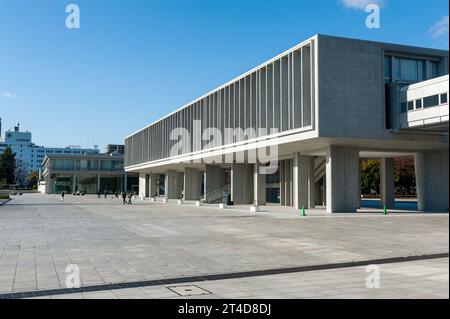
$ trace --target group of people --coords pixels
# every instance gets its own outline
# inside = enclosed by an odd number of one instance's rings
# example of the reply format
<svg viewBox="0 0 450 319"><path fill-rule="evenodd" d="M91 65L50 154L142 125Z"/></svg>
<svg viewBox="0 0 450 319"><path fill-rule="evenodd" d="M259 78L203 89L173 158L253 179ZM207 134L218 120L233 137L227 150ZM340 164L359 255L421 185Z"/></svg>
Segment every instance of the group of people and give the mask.
<svg viewBox="0 0 450 319"><path fill-rule="evenodd" d="M121 196L123 201L123 205L132 205L133 194L130 192L126 193L125 191L121 193ZM63 201L64 203L65 191L62 191L61 194L61 201ZM118 199L119 199L119 192L116 191L113 198ZM99 199L100 199L102 194L101 193L99 190L97 193ZM104 193L104 197L106 200L108 193L106 190Z"/></svg>
<svg viewBox="0 0 450 319"><path fill-rule="evenodd" d="M123 205L127 205L126 204L130 205L132 204L132 200L133 194L131 192L125 193L127 192L122 192L122 195Z"/></svg>
<svg viewBox="0 0 450 319"><path fill-rule="evenodd" d="M123 202L123 205L127 205L125 204L131 205L132 203L133 194L130 192L125 192L125 191L120 194L122 198ZM114 192L114 199L119 199L119 192L115 191L117 192ZM106 199L108 195L108 191L104 191L104 198ZM102 194L99 190L97 193L99 199L101 198Z"/></svg>

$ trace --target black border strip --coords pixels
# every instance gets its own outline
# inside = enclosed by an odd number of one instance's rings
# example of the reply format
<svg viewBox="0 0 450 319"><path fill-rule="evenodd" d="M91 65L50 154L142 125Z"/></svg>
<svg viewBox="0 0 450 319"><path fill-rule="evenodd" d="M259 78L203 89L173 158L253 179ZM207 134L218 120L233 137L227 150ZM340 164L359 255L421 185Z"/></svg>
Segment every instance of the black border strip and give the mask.
<svg viewBox="0 0 450 319"><path fill-rule="evenodd" d="M4 202L0 202L0 206L2 206L6 204L10 201L11 201L11 197L10 199L6 199Z"/></svg>
<svg viewBox="0 0 450 319"><path fill-rule="evenodd" d="M75 289L63 288L44 290L29 291L0 294L0 299L17 299L61 295L79 293L93 292L153 286L180 284L207 281L212 281L262 276L315 271L349 268L372 265L376 265L397 263L435 259L449 258L449 253L444 253L398 257L369 260L326 264L285 268L272 269L253 271L196 276L172 278L167 279L142 281L118 283L106 284L80 287Z"/></svg>

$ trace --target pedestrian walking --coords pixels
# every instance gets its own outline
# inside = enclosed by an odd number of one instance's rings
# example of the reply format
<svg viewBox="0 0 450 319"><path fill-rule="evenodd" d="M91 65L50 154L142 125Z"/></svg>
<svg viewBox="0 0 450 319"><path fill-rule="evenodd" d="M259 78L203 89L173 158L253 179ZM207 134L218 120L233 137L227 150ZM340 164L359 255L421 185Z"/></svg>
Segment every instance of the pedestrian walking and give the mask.
<svg viewBox="0 0 450 319"><path fill-rule="evenodd" d="M102 198L101 197L101 193L100 190L98 190L97 195L98 195L98 199Z"/></svg>
<svg viewBox="0 0 450 319"><path fill-rule="evenodd" d="M61 201L65 202L64 201L65 192L63 190L61 193Z"/></svg>
<svg viewBox="0 0 450 319"><path fill-rule="evenodd" d="M104 197L106 200L107 196L107 191L105 189L104 193Z"/></svg>
<svg viewBox="0 0 450 319"><path fill-rule="evenodd" d="M128 195L128 204L131 205L132 205L132 195L131 191Z"/></svg>
<svg viewBox="0 0 450 319"><path fill-rule="evenodd" d="M122 192L122 195L123 205L126 205L127 204L126 199L127 195L126 192Z"/></svg>

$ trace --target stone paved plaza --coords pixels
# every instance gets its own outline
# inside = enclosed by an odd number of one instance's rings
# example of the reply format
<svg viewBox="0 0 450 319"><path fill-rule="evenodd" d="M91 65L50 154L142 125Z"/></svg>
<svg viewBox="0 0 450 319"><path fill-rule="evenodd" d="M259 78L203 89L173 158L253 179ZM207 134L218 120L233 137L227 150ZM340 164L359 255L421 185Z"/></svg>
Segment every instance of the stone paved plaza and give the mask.
<svg viewBox="0 0 450 319"><path fill-rule="evenodd" d="M149 299L160 298L175 299L220 298L259 299L325 298L342 299L351 299L372 298L393 299L408 298L413 299L430 298L449 299L449 258L432 260L418 261L385 265L380 265L380 289L368 289L365 284L368 273L364 267L285 274L214 281L194 282L176 286L180 288L186 287L192 289L192 295L182 296L170 285L162 285L158 286L79 293L52 296L38 297L44 299Z"/></svg>
<svg viewBox="0 0 450 319"><path fill-rule="evenodd" d="M66 266L72 264L80 266L82 286L215 274L370 260L384 258L449 253L449 214L369 214L301 217L294 210L286 210L278 213L276 209L263 213L250 213L243 209L220 210L210 207L196 207L191 204L162 203L136 200L132 206L123 206L118 199L66 196L64 204L58 196L28 194L17 197L0 207L0 294L15 292L65 288ZM366 272L364 267L254 277L197 283L192 283L212 293L200 297L292 297L412 297L448 297L448 258L381 265L382 290L369 290L365 287ZM180 296L164 286L133 289L95 292L73 297L148 298L176 297Z"/></svg>

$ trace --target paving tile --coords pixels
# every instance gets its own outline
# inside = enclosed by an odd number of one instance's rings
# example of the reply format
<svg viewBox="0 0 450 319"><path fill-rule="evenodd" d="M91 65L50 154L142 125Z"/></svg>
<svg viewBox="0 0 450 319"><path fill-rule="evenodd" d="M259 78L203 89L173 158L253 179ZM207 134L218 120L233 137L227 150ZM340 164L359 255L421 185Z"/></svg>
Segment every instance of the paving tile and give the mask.
<svg viewBox="0 0 450 319"><path fill-rule="evenodd" d="M99 204L95 197L72 198L68 195L66 207L51 205L59 202L59 196L27 194L1 207L0 223L0 239L0 291L10 291L13 286L18 289L32 289L65 285L66 265L75 264L80 267L82 284L89 285L134 281L281 268L348 261L449 252L449 214L382 215L315 215L300 219L295 211L278 207L268 208L266 212L256 215L238 208L224 212L207 206L200 208L184 205L158 205L138 201L136 205L124 207L117 201L107 199ZM367 293L362 290L366 275L364 267L297 274L276 275L276 281L269 276L196 284L218 296L228 295L267 296L302 296L316 293L316 289L331 293L338 286L343 296L379 296L374 292ZM423 295L448 296L448 259L382 266L381 271L381 282L386 292L394 296ZM164 287L145 293L154 298L168 298L177 296ZM140 295L129 290L130 297Z"/></svg>

